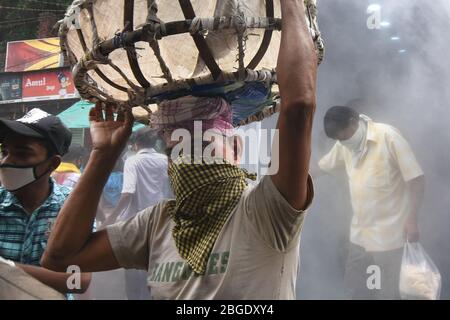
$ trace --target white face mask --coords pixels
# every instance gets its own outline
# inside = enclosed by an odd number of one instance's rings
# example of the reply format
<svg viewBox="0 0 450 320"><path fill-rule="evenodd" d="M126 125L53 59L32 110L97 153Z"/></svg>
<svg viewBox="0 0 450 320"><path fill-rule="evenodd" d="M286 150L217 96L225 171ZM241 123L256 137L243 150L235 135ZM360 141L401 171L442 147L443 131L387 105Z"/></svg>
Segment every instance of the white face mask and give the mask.
<svg viewBox="0 0 450 320"><path fill-rule="evenodd" d="M15 192L33 183L38 180L48 172L45 173L39 177L36 176L35 171L36 167L48 160L46 160L34 166L26 166L4 165L0 165L0 181L3 187L7 190L11 192Z"/></svg>
<svg viewBox="0 0 450 320"><path fill-rule="evenodd" d="M361 121L360 120L358 128L354 134L350 139L341 141L339 142L353 152L358 152L362 151L362 147L365 140L367 131L366 128L366 124Z"/></svg>

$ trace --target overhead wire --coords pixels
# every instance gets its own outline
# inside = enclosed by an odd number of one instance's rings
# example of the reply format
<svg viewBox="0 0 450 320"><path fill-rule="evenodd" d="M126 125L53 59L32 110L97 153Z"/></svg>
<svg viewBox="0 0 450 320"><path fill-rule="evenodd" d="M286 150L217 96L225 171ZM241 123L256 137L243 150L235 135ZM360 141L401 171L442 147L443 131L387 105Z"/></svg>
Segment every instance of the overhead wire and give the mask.
<svg viewBox="0 0 450 320"><path fill-rule="evenodd" d="M46 9L30 8L16 7L4 6L0 5L0 9L13 10L21 11L40 12L54 12L63 13L67 10L60 9L62 10L52 9Z"/></svg>

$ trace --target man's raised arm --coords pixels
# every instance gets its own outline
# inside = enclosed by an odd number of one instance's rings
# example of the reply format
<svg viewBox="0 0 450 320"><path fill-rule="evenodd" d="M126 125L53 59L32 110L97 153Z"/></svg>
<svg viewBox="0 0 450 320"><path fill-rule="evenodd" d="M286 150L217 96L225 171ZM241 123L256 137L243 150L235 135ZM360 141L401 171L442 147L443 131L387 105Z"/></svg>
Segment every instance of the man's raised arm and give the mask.
<svg viewBox="0 0 450 320"><path fill-rule="evenodd" d="M107 107L104 118L101 106L97 105L90 113L91 133L93 149L86 169L58 215L54 228L49 238L48 245L40 263L45 267L52 270L65 272L66 267L73 264L81 268L82 272L90 272L110 270L119 267L105 230L93 234L92 229L99 201L105 184L131 133L133 121L131 111L127 114L119 113L116 121L111 107Z"/></svg>
<svg viewBox="0 0 450 320"><path fill-rule="evenodd" d="M271 177L275 185L288 202L296 209L305 209L308 199L308 175L311 152L311 140L313 120L316 103L316 96L317 58L314 45L307 24L303 0L281 0L282 17L283 21L281 43L277 69L278 82L281 96L281 110L278 124L280 151L278 163L279 171Z"/></svg>

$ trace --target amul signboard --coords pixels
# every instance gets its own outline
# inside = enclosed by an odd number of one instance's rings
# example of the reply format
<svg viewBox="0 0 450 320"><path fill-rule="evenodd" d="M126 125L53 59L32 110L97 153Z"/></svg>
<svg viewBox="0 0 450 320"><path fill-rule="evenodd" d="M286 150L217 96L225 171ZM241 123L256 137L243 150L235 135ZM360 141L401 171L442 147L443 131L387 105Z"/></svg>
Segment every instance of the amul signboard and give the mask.
<svg viewBox="0 0 450 320"><path fill-rule="evenodd" d="M22 82L22 102L45 100L66 99L76 98L78 97L73 83L72 76L69 70L59 70L53 71L35 72L23 75Z"/></svg>

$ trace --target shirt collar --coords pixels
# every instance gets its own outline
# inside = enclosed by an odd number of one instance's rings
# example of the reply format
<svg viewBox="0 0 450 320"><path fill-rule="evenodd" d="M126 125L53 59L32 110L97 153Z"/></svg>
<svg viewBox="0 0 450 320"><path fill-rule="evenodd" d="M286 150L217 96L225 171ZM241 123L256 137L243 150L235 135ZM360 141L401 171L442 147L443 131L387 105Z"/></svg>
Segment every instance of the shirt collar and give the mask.
<svg viewBox="0 0 450 320"><path fill-rule="evenodd" d="M156 150L153 148L144 148L140 150L137 153L137 155L142 154L151 154L156 153Z"/></svg>
<svg viewBox="0 0 450 320"><path fill-rule="evenodd" d="M14 193L8 191L1 186L0 193L4 196L0 198L1 202L0 207L4 210L2 211L7 211L11 207L15 206L21 208L23 211L23 207L22 205L14 194ZM62 197L65 196L63 192L62 187L57 184L53 178L50 178L50 184L51 192L49 196L37 210L39 210L42 208L47 207L55 202Z"/></svg>
<svg viewBox="0 0 450 320"><path fill-rule="evenodd" d="M0 188L0 193L2 196L0 200L1 201L0 206L0 207L5 208L11 207L14 204L19 204L18 200L17 199L14 195L14 194L8 191L3 187Z"/></svg>
<svg viewBox="0 0 450 320"><path fill-rule="evenodd" d="M368 141L377 142L376 135L376 128L374 127L374 123L372 119L369 117L361 113L360 118L367 123L367 133L366 140Z"/></svg>

